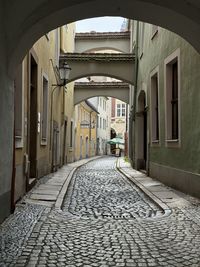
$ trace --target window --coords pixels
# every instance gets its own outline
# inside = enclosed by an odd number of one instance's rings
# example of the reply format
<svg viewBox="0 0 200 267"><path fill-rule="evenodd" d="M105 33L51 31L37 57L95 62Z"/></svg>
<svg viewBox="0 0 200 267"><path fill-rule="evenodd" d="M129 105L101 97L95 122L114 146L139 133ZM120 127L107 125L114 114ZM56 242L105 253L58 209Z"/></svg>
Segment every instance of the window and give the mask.
<svg viewBox="0 0 200 267"><path fill-rule="evenodd" d="M122 103L123 104L117 104L117 117L125 117L126 115L126 104Z"/></svg>
<svg viewBox="0 0 200 267"><path fill-rule="evenodd" d="M20 64L17 70L16 75L14 81L14 110L15 128L15 134L16 148L24 147L23 146L23 129L24 111L24 99L23 92L24 94L23 85L23 64Z"/></svg>
<svg viewBox="0 0 200 267"><path fill-rule="evenodd" d="M172 71L172 97L171 101L172 109L172 139L178 139L178 65L176 60L175 64L174 62L171 67Z"/></svg>
<svg viewBox="0 0 200 267"><path fill-rule="evenodd" d="M42 129L41 134L42 138L42 142L45 142L46 144L47 138L47 128L48 124L47 126L48 119L47 121L48 111L48 82L47 78L43 76L43 83L42 100Z"/></svg>
<svg viewBox="0 0 200 267"><path fill-rule="evenodd" d="M158 68L157 68L152 72L151 77L151 84L150 86L151 90L150 94L151 102L151 137L152 143L155 143L159 141L159 104L158 79Z"/></svg>
<svg viewBox="0 0 200 267"><path fill-rule="evenodd" d="M106 112L106 99L104 102L104 109Z"/></svg>
<svg viewBox="0 0 200 267"><path fill-rule="evenodd" d="M124 104L122 104L122 108L121 113L122 117L125 117L126 115L126 105Z"/></svg>
<svg viewBox="0 0 200 267"><path fill-rule="evenodd" d="M167 142L174 141L178 142L180 138L180 84L180 49L178 49L170 56L165 60L165 85L166 107L166 136Z"/></svg>
<svg viewBox="0 0 200 267"><path fill-rule="evenodd" d="M105 131L106 127L106 121L107 120L103 119L103 128Z"/></svg>
<svg viewBox="0 0 200 267"><path fill-rule="evenodd" d="M97 128L99 128L99 117L97 115Z"/></svg>
<svg viewBox="0 0 200 267"><path fill-rule="evenodd" d="M102 118L100 116L100 128L102 128Z"/></svg>
<svg viewBox="0 0 200 267"><path fill-rule="evenodd" d="M120 117L121 115L121 105L119 104L117 104L117 117Z"/></svg>

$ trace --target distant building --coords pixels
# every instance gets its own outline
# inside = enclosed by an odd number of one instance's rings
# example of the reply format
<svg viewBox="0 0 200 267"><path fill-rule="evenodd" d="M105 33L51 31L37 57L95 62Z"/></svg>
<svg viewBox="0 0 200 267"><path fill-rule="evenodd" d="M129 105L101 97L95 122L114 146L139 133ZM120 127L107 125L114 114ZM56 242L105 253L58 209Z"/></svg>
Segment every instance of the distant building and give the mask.
<svg viewBox="0 0 200 267"><path fill-rule="evenodd" d="M124 138L125 133L127 130L127 115L128 105L124 102L118 99L112 98L111 99L111 126L112 132L114 132L115 133L117 137Z"/></svg>
<svg viewBox="0 0 200 267"><path fill-rule="evenodd" d="M75 106L75 125L74 146L74 159L77 160L94 156L96 155L97 133L97 116L98 112L96 108L87 100L86 100Z"/></svg>
<svg viewBox="0 0 200 267"><path fill-rule="evenodd" d="M99 115L98 113L97 122L97 154L99 155L103 155L108 154L109 150L108 152L109 147L107 144L107 142L110 138L110 98L109 98L101 96L97 97L89 99L90 102L94 104L97 108Z"/></svg>

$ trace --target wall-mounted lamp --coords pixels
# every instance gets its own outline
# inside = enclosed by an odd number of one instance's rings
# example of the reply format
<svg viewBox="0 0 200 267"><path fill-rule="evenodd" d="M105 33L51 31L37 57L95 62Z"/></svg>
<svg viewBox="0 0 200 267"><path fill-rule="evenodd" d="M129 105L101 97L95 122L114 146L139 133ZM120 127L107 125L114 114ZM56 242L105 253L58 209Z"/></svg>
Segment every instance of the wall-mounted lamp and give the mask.
<svg viewBox="0 0 200 267"><path fill-rule="evenodd" d="M69 76L71 69L66 61L64 61L60 66L59 68L60 84L58 85L63 86L65 86L66 85L68 80L69 80Z"/></svg>
<svg viewBox="0 0 200 267"><path fill-rule="evenodd" d="M67 62L65 61L61 62L59 66L58 68L58 66L54 66L53 64L53 60L51 60L52 65L55 75L57 83L58 84L53 84L53 86L64 87L67 83L69 79L69 76L71 69Z"/></svg>
<svg viewBox="0 0 200 267"><path fill-rule="evenodd" d="M65 96L64 96L67 91L66 85L69 80L69 76L71 69L67 63L68 62L64 61L60 62L59 67L58 66L54 66L53 62L52 58L50 61L51 61L55 76L56 80L56 84L52 84L54 87L51 92L51 115L50 113L51 119L51 127L50 142L50 146L53 151L52 145L53 133L53 103L54 97L53 99L54 93L58 88L63 89L63 110L62 114L64 115L65 100ZM54 169L54 159L52 155L52 172Z"/></svg>

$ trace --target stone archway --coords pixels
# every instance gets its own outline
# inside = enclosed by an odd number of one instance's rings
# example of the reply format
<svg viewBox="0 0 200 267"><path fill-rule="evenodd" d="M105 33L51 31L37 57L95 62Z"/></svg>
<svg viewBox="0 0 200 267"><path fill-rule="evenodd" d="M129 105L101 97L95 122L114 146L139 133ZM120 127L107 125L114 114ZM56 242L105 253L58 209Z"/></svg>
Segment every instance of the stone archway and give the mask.
<svg viewBox="0 0 200 267"><path fill-rule="evenodd" d="M144 0L140 1L136 0L118 0L117 2L114 0L92 0L88 1L84 0L75 1L55 0L48 1L42 0L36 0L31 3L27 3L27 1L16 1L7 2L4 8L4 17L6 21L1 21L3 26L5 24L5 29L0 29L2 33L5 32L6 40L4 47L7 51L9 71L12 75L16 66L24 56L30 47L43 35L47 32L59 26L75 21L86 18L101 16L121 16L158 25L174 32L181 36L191 43L196 50L200 52L200 45L199 38L200 34L199 4L194 4L194 2L180 0L174 1L168 0L164 1L160 0Z"/></svg>

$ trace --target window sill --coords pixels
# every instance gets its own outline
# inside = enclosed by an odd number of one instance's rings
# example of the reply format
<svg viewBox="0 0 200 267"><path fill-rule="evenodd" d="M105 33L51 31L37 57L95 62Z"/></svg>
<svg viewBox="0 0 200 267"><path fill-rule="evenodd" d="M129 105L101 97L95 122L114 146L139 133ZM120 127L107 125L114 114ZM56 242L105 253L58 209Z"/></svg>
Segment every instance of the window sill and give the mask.
<svg viewBox="0 0 200 267"><path fill-rule="evenodd" d="M46 146L47 144L47 140L46 139L42 139L41 144L41 146Z"/></svg>
<svg viewBox="0 0 200 267"><path fill-rule="evenodd" d="M19 149L23 148L23 140L21 136L15 136L15 148L17 149Z"/></svg>
<svg viewBox="0 0 200 267"><path fill-rule="evenodd" d="M166 147L173 148L180 148L180 139L168 139L164 142L166 142Z"/></svg>
<svg viewBox="0 0 200 267"><path fill-rule="evenodd" d="M179 143L179 139L167 139L166 142L169 143Z"/></svg>
<svg viewBox="0 0 200 267"><path fill-rule="evenodd" d="M152 144L159 144L160 141L158 140L152 140Z"/></svg>

